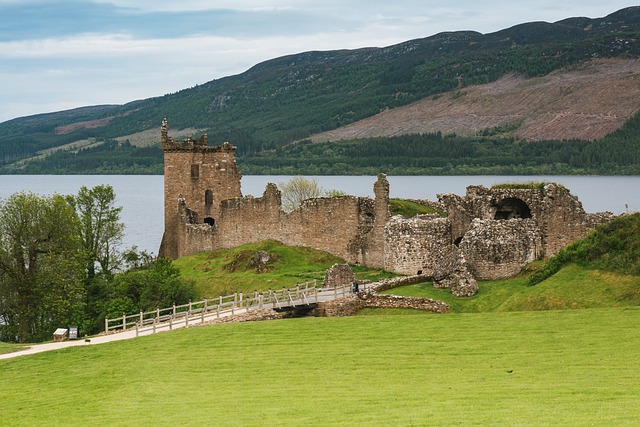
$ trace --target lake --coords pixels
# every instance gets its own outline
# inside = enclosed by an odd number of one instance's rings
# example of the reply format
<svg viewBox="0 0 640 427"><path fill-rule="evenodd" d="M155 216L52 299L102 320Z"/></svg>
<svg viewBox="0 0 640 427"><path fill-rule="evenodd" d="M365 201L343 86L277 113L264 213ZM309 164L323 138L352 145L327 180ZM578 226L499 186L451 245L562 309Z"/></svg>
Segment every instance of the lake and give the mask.
<svg viewBox="0 0 640 427"><path fill-rule="evenodd" d="M123 246L127 248L135 245L140 249L157 254L163 231L163 175L1 175L0 180L0 198L6 198L17 191L28 191L43 195L54 194L76 194L82 185L89 187L104 184L112 185L117 195L116 205L124 207L121 216L126 228ZM579 198L587 212L610 211L617 214L626 211L640 211L640 176L613 177L591 176L389 176L391 197L436 200L439 193L453 193L464 196L468 185L483 185L488 187L496 184L534 181L555 182L563 185ZM373 197L373 185L376 180L375 176L317 176L318 183L325 190L336 189L352 195ZM261 196L268 182L280 183L288 181L291 176L243 176L242 181L242 194L247 195Z"/></svg>

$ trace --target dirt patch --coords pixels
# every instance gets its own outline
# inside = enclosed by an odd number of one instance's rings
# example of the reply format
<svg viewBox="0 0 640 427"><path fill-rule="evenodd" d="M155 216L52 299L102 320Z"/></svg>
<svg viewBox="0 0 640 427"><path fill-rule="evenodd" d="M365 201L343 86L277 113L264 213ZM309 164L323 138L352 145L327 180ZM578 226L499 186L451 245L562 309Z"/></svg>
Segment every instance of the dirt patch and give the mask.
<svg viewBox="0 0 640 427"><path fill-rule="evenodd" d="M557 71L541 78L526 79L520 76L509 75L489 84L472 86L437 97L431 97L403 107L382 112L377 115L335 130L315 135L309 139L317 142L418 133L441 132L445 134L456 133L462 135L470 135L485 129L503 126L521 121L521 125L513 132L514 136L530 140L569 139L596 140L618 129L640 109L640 60L594 60L573 69Z"/></svg>

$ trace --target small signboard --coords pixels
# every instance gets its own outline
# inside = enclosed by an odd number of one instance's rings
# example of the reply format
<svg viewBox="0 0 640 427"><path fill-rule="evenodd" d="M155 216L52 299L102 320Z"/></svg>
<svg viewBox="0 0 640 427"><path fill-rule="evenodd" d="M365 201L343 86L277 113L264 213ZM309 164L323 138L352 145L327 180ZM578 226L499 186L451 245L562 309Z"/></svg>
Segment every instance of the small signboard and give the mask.
<svg viewBox="0 0 640 427"><path fill-rule="evenodd" d="M78 338L78 327L76 326L70 326L69 329L69 340L77 340Z"/></svg>
<svg viewBox="0 0 640 427"><path fill-rule="evenodd" d="M68 329L63 328L59 328L54 332L53 337L55 342L63 341L67 339L68 337Z"/></svg>

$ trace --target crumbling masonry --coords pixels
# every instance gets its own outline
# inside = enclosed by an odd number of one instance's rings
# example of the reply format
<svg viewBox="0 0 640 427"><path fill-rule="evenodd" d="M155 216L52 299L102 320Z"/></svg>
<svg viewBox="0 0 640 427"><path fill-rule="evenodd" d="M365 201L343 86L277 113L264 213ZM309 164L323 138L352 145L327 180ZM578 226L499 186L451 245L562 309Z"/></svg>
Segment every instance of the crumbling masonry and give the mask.
<svg viewBox="0 0 640 427"><path fill-rule="evenodd" d="M348 196L316 198L304 201L300 207L289 213L282 211L280 192L274 183L268 184L262 197L242 196L240 184L241 176L235 162L235 147L226 142L220 146L208 146L206 135L197 140L175 141L168 136L167 123L163 120L161 133L164 156L164 205L165 229L159 255L175 259L193 253L237 246L247 243L273 239L288 245L305 246L327 251L344 259L351 264L360 264L410 275L420 274L433 277L438 285L451 288L459 296L474 294L475 279L495 279L514 276L530 261L551 256L567 244L584 236L587 231L611 218L611 213L585 214L580 201L565 188L557 184L532 185L522 188L470 186L464 197L451 194L438 195L440 202L434 202L447 216L426 215L407 219L389 214L389 184L384 174L379 175L374 185L375 198Z"/></svg>

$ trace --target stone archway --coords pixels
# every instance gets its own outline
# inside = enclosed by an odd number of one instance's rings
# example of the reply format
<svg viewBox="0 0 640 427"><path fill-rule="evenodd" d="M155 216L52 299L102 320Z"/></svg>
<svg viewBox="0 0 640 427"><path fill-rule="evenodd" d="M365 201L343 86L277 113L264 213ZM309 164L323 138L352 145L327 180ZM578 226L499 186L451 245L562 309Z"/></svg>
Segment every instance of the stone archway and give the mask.
<svg viewBox="0 0 640 427"><path fill-rule="evenodd" d="M531 211L527 203L520 199L516 198L506 198L498 203L496 207L496 212L494 218L496 220L506 220L516 218L526 219L532 217Z"/></svg>

